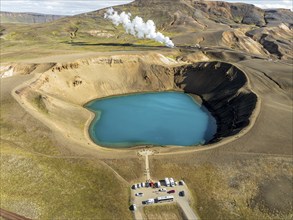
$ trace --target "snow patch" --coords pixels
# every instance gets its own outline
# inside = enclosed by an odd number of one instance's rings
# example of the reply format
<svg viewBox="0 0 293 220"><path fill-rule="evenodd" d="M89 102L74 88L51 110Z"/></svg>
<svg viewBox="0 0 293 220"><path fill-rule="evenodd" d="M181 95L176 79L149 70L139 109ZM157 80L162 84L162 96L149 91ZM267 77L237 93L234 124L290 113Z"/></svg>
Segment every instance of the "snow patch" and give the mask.
<svg viewBox="0 0 293 220"><path fill-rule="evenodd" d="M286 31L290 31L290 28L286 25L283 23L279 25L279 29L280 28Z"/></svg>
<svg viewBox="0 0 293 220"><path fill-rule="evenodd" d="M4 78L11 77L14 75L13 68L10 66L1 66L0 68L0 72L4 71L2 72L4 73L0 74L0 78Z"/></svg>
<svg viewBox="0 0 293 220"><path fill-rule="evenodd" d="M0 66L0 72L9 70L11 67L12 66Z"/></svg>
<svg viewBox="0 0 293 220"><path fill-rule="evenodd" d="M164 63L169 65L171 64L175 64L178 62L176 60L166 57L162 55L158 55L160 56L160 60Z"/></svg>

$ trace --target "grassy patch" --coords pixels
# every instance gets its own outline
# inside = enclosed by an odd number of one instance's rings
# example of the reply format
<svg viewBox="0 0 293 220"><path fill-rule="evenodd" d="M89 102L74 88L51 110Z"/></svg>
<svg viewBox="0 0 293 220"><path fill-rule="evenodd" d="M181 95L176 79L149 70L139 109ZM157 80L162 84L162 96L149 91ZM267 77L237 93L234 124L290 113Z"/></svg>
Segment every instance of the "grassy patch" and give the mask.
<svg viewBox="0 0 293 220"><path fill-rule="evenodd" d="M46 107L46 105L43 99L44 99L42 95L37 95L33 100L33 104L35 104L37 108L41 111L45 113L48 113L48 111Z"/></svg>
<svg viewBox="0 0 293 220"><path fill-rule="evenodd" d="M50 130L44 126L39 122L24 111L14 100L10 102L2 102L0 111L1 115L1 119L0 123L1 127L1 133L0 137L1 139L1 143L6 143L12 146L23 149L29 152L55 156L60 154L60 148L57 147L55 142L50 138L52 134Z"/></svg>
<svg viewBox="0 0 293 220"><path fill-rule="evenodd" d="M241 161L229 165L219 166L211 163L207 163L195 165L192 161L191 156L182 161L178 158L172 161L170 158L166 159L152 159L150 163L152 176L160 179L166 176L173 177L176 179L184 179L193 196L194 200L191 205L197 212L201 219L268 219L288 219L293 215L292 211L288 213L277 213L273 214L259 209L257 205L252 206L251 203L258 193L260 184L267 179L274 179L276 174L288 176L293 175L289 167L293 165L288 161L277 160L273 161L269 159Z"/></svg>
<svg viewBox="0 0 293 220"><path fill-rule="evenodd" d="M71 17L70 19L66 18L56 21L50 23L29 25L21 24L3 24L0 30L2 30L1 47L1 58L2 62L9 62L52 55L61 54L75 53L83 51L97 51L97 52L150 50L160 50L156 47L163 45L152 40L143 39L139 39L126 33L125 32L122 26L116 27L101 17L94 18L90 17L85 17L81 20L77 17ZM71 40L72 27L78 27L78 30ZM97 34L102 32L110 35L107 37ZM171 36L172 32L167 34ZM30 31L33 27L34 31ZM126 43L130 45L122 45Z"/></svg>
<svg viewBox="0 0 293 220"><path fill-rule="evenodd" d="M21 149L17 149L5 143L1 148L1 207L34 219L131 219L131 214L128 209L129 194L128 193L128 186L121 183L109 169L104 167L96 160L79 159L53 158L44 157L27 153Z"/></svg>
<svg viewBox="0 0 293 220"><path fill-rule="evenodd" d="M143 176L144 170L144 161L136 158L132 159L119 159L105 160L105 162L121 175L121 176L129 182L133 182L141 180L141 181L145 180Z"/></svg>
<svg viewBox="0 0 293 220"><path fill-rule="evenodd" d="M163 219L167 220L182 220L184 219L184 215L180 207L176 204L158 204L160 205L150 206L146 206L143 208L144 214L146 219L150 219L163 220Z"/></svg>
<svg viewBox="0 0 293 220"><path fill-rule="evenodd" d="M119 180L111 170L97 160L84 158L75 155L57 141L51 131L39 121L34 118L30 115L14 100L10 94L11 89L28 77L24 76L4 79L1 85L0 131L1 148L0 146L1 164L0 180L1 186L0 194L1 202L1 207L8 210L33 219L131 219L132 215L128 208L130 199L129 186Z"/></svg>

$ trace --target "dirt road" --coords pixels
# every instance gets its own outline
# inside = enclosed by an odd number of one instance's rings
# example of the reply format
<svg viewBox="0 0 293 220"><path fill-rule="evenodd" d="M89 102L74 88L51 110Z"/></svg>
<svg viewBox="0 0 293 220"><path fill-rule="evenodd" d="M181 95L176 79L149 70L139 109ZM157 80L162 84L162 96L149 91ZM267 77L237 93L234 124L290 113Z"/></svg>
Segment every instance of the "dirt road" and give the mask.
<svg viewBox="0 0 293 220"><path fill-rule="evenodd" d="M139 150L138 154L145 157L145 169L144 173L146 177L146 180L150 180L151 179L150 175L149 162L148 156L151 155L155 154L154 153L154 151L149 149L144 149L140 151Z"/></svg>
<svg viewBox="0 0 293 220"><path fill-rule="evenodd" d="M142 216L143 210L142 206L141 208L140 206L134 213L134 219L137 220L143 220L143 214Z"/></svg>
<svg viewBox="0 0 293 220"><path fill-rule="evenodd" d="M186 218L186 219L191 220L199 220L199 218L194 212L187 201L182 199L178 199L177 202L178 204L181 208Z"/></svg>
<svg viewBox="0 0 293 220"><path fill-rule="evenodd" d="M198 220L199 218L192 209L189 204L189 202L191 199L191 194L188 189L186 185L185 184L183 185L179 185L171 187L163 186L159 188L165 188L167 189L163 192L158 190L160 189L157 188L145 187L134 189L131 191L133 204L137 205L137 209L134 213L135 220L139 220L143 219L143 207L146 205L143 205L143 201L144 201L151 198L156 198L160 196L173 195L174 197L174 202L176 202L181 208L186 218L186 219L193 220ZM155 152L149 149L144 149L140 151L139 150L138 154L145 157L145 170L146 180L150 180L149 160L148 156L153 155L154 153ZM175 194L169 194L166 192L170 190L174 190ZM185 196L180 196L180 195L181 190L185 192ZM136 196L135 193L139 193L137 192L143 193L142 196ZM155 205L157 204L153 204L151 205Z"/></svg>

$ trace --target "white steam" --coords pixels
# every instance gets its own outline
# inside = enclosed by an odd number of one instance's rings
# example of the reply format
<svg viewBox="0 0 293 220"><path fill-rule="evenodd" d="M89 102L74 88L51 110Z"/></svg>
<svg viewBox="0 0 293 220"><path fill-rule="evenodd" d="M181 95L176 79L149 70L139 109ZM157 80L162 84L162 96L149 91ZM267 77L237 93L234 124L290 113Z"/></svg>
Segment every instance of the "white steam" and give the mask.
<svg viewBox="0 0 293 220"><path fill-rule="evenodd" d="M123 12L119 15L113 8L109 8L104 15L104 18L107 19L111 20L113 24L117 26L121 24L122 24L124 28L127 33L139 38L145 38L152 39L156 41L166 45L168 47L174 47L174 43L170 40L170 38L165 36L161 33L160 32L156 32L156 28L155 23L151 20L146 21L148 22L144 22L142 18L137 16L132 20L130 20L131 15L132 14Z"/></svg>

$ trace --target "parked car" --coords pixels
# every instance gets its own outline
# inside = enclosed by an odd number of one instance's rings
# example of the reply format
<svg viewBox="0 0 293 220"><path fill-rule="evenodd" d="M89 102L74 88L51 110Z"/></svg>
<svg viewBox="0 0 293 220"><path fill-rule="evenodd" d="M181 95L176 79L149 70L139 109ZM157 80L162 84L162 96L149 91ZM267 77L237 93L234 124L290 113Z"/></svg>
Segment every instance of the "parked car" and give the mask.
<svg viewBox="0 0 293 220"><path fill-rule="evenodd" d="M184 181L182 180L180 180L179 183L179 185L185 185Z"/></svg>
<svg viewBox="0 0 293 220"><path fill-rule="evenodd" d="M136 205L134 204L133 203L130 207L131 212L132 211L136 211L137 209Z"/></svg>
<svg viewBox="0 0 293 220"><path fill-rule="evenodd" d="M141 192L137 193L135 193L135 196L141 196L139 197L143 196L143 193Z"/></svg>
<svg viewBox="0 0 293 220"><path fill-rule="evenodd" d="M185 196L185 192L184 191L180 191L179 194L179 196L184 197Z"/></svg>
<svg viewBox="0 0 293 220"><path fill-rule="evenodd" d="M166 192L168 190L165 188L161 188L157 191L162 192Z"/></svg>
<svg viewBox="0 0 293 220"><path fill-rule="evenodd" d="M175 190L171 190L166 193L172 194L170 193L175 193Z"/></svg>
<svg viewBox="0 0 293 220"><path fill-rule="evenodd" d="M146 182L145 185L145 187L148 187L146 188L150 187L150 183L148 182Z"/></svg>
<svg viewBox="0 0 293 220"><path fill-rule="evenodd" d="M147 200L146 199L145 204L154 204L155 202L156 201L152 198L151 198Z"/></svg>
<svg viewBox="0 0 293 220"><path fill-rule="evenodd" d="M137 183L137 188L141 188L140 182L138 185Z"/></svg>

